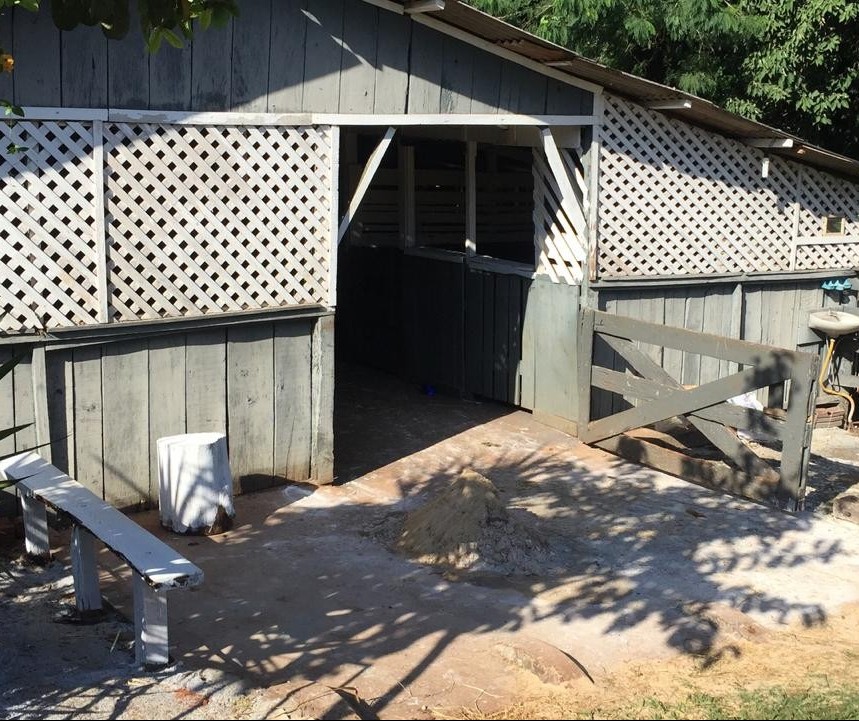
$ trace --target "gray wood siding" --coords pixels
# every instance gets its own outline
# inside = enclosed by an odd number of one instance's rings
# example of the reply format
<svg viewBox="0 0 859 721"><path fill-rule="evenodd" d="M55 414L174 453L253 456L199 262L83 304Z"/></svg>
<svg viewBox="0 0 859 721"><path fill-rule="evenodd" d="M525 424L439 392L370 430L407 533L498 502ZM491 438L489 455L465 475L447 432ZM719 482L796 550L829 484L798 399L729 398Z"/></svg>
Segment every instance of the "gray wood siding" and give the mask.
<svg viewBox="0 0 859 721"><path fill-rule="evenodd" d="M5 43L16 50L15 78L0 78L0 90L21 105L183 110L296 112L305 111L356 113L462 113L591 114L593 106L592 94L533 71L397 15L356 0L242 0L240 16L224 28L198 32L190 47L179 51L166 45L155 55L147 54L136 22L124 41L108 41L92 27L61 34L50 22L50 3L43 3L39 14L13 13L13 23L4 25Z"/></svg>
<svg viewBox="0 0 859 721"><path fill-rule="evenodd" d="M560 426L570 431L572 423L578 416L577 359L578 314L580 287L560 283L553 283L544 278L532 282L525 310L525 338L523 342L522 355L528 374L523 373L523 406L531 408L535 413L563 421ZM533 406L526 405L525 383L533 384Z"/></svg>
<svg viewBox="0 0 859 721"><path fill-rule="evenodd" d="M311 342L316 319L305 318L256 321L230 327L171 333L152 331L108 343L56 349L46 346L47 403L53 463L91 490L121 508L143 508L157 505L158 491L156 440L163 436L196 431L226 431L237 493L268 486L287 480L310 481L313 447L330 447L332 417L313 422L311 388L313 384ZM0 381L0 428L34 421L34 398L29 349L0 346L0 363L17 351L25 356L13 373ZM12 438L0 441L0 454L35 445L35 429L33 425ZM0 492L0 515L14 514L14 494Z"/></svg>
<svg viewBox="0 0 859 721"><path fill-rule="evenodd" d="M639 287L613 290L600 288L598 298L598 308L608 312L647 321L796 350L800 338L804 344L808 334L805 329L807 311L833 304L836 300L821 288L820 279L784 282L715 283L655 288ZM641 348L683 384L696 385L713 381L736 370L737 364L696 354L639 343ZM617 412L629 404L618 396L603 391L593 390L592 409L596 418ZM594 359L601 365L621 371L627 370L614 352L598 339L594 347ZM813 352L814 345L804 348Z"/></svg>
<svg viewBox="0 0 859 721"><path fill-rule="evenodd" d="M533 288L531 280L525 277L468 269L466 273L465 307L465 387L469 393L516 405L525 405L521 371L533 348L523 344L523 327L529 291Z"/></svg>

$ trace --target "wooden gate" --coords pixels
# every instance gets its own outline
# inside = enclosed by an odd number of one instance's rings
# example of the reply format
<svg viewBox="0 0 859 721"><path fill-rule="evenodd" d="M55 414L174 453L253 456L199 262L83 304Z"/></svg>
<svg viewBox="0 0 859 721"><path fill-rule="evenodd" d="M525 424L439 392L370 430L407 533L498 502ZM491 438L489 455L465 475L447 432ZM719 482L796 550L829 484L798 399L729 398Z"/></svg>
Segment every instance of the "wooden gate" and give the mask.
<svg viewBox="0 0 859 721"><path fill-rule="evenodd" d="M805 489L819 359L813 355L585 309L580 315L578 368L580 393L578 426L579 439L635 461L711 487L796 510L801 507ZM736 365L736 372L712 382L686 388L640 347L641 343L726 360ZM679 416L717 448L728 465L692 457L656 439L655 435L635 431ZM781 441L782 453L778 472L749 448L733 429L760 433ZM606 417L594 419L591 408L592 387L619 394L634 405ZM728 403L727 399L764 388L769 389L768 404L777 407L758 410ZM622 371L593 364L593 343L602 341L617 354L626 368Z"/></svg>

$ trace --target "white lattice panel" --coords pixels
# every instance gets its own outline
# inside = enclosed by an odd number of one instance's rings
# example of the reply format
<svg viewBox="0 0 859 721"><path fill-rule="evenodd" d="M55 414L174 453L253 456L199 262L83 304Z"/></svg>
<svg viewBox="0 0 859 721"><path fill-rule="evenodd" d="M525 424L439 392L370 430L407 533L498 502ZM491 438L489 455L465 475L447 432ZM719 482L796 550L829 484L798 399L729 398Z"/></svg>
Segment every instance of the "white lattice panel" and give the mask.
<svg viewBox="0 0 859 721"><path fill-rule="evenodd" d="M111 311L115 320L191 315L309 303L327 303L331 238L331 130L326 127L269 127L132 125L105 123L105 177Z"/></svg>
<svg viewBox="0 0 859 721"><path fill-rule="evenodd" d="M827 244L801 245L797 247L795 270L813 270L831 268L846 268L859 267L859 243L853 242L833 242Z"/></svg>
<svg viewBox="0 0 859 721"><path fill-rule="evenodd" d="M0 329L17 332L98 322L97 277L98 259L95 238L95 197L92 124L77 123L15 121L0 123L0 226ZM4 150L10 142L25 149L15 153Z"/></svg>
<svg viewBox="0 0 859 721"><path fill-rule="evenodd" d="M548 276L552 281L570 284L578 284L582 282L586 260L586 229L577 224L570 214L564 210L560 189L542 150L535 147L533 154L534 196L534 223L537 273ZM579 210L583 211L586 200L586 192L579 162L573 151L561 148L560 154L575 194Z"/></svg>
<svg viewBox="0 0 859 721"><path fill-rule="evenodd" d="M824 218L828 215L840 216L844 217L844 234L850 236L859 236L859 186L810 167L803 167L801 171L802 176L799 184L800 194L800 215L799 236L804 237L818 237L822 235ZM833 243L838 244L837 239L833 238Z"/></svg>
<svg viewBox="0 0 859 721"><path fill-rule="evenodd" d="M599 229L599 267L602 276L639 276L780 271L789 269L793 230L792 204L797 180L794 165L779 159L771 158L768 179L761 178L762 151L607 95L600 167Z"/></svg>

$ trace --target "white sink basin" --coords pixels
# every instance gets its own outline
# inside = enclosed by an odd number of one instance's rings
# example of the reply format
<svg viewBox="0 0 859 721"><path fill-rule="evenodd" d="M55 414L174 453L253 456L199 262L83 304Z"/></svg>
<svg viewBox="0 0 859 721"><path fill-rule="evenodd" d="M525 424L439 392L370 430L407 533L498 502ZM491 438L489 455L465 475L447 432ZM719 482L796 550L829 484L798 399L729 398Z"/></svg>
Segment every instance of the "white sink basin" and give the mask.
<svg viewBox="0 0 859 721"><path fill-rule="evenodd" d="M832 309L826 309L810 313L808 324L811 329L817 330L828 336L833 337L841 336L859 331L859 315Z"/></svg>

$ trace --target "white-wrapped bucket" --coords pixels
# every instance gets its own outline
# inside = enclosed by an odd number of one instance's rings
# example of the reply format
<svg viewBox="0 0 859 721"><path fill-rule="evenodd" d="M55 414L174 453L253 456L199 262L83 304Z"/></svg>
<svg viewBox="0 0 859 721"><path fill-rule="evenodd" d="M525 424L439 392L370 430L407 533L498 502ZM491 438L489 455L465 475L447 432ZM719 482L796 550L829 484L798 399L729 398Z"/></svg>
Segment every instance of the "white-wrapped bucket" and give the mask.
<svg viewBox="0 0 859 721"><path fill-rule="evenodd" d="M232 479L228 459L226 437L223 433L207 432L176 435L158 439L157 444L159 479L159 509L161 525L178 533L219 533L229 528L234 515Z"/></svg>

